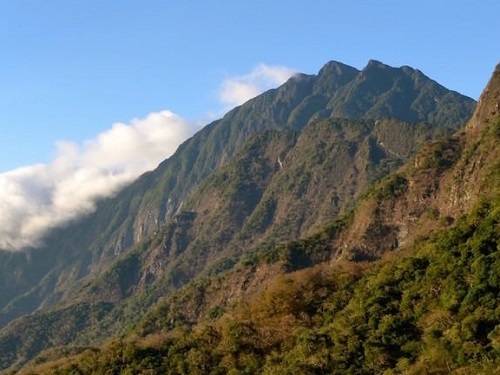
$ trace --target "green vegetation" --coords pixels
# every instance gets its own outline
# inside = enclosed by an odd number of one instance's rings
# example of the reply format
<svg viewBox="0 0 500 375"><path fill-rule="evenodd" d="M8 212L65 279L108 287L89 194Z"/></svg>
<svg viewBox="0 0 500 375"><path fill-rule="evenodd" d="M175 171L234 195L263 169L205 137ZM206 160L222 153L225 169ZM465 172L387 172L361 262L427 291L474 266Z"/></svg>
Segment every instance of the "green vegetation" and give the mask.
<svg viewBox="0 0 500 375"><path fill-rule="evenodd" d="M433 169L442 170L451 166L457 159L460 155L460 144L455 138L448 138L450 139L443 140L426 145L422 154L425 157L420 160L418 167L422 169Z"/></svg>
<svg viewBox="0 0 500 375"><path fill-rule="evenodd" d="M289 271L297 270L314 265L331 258L332 254L331 244L340 231L345 227L351 218L351 213L342 219L337 220L326 226L315 234L304 239L293 241L272 246L264 246L252 253L247 254L243 259L243 263L247 265L256 265L264 262L269 264L280 262Z"/></svg>
<svg viewBox="0 0 500 375"><path fill-rule="evenodd" d="M385 179L380 184L377 188L373 190L378 200L386 200L390 198L396 198L403 194L406 191L408 182L407 179L399 174L394 174Z"/></svg>
<svg viewBox="0 0 500 375"><path fill-rule="evenodd" d="M200 324L191 329L178 329L166 334L113 342L99 351L88 351L57 364L55 369L47 364L45 370L55 374L151 373L184 374L316 374L431 373L438 374L456 371L460 373L488 374L500 365L500 200L481 203L473 212L459 220L450 230L443 231L420 243L408 254L378 262L365 271L358 265L347 263L334 266L321 266L279 277L265 290L246 303L241 303L227 313L217 309L210 313L215 322Z"/></svg>

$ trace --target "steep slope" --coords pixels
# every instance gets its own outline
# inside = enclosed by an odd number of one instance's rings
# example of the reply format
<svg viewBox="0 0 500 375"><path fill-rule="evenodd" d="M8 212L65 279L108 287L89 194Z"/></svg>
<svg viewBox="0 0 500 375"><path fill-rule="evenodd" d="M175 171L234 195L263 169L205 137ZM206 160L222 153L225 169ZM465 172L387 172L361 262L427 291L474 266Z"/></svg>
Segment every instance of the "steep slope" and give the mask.
<svg viewBox="0 0 500 375"><path fill-rule="evenodd" d="M278 132L264 133L251 140L235 160L213 174L187 198L179 215L190 220L178 220L174 217L159 246L148 253L141 269L140 284L148 285L172 272L176 274L171 282L179 284L227 259L240 255L263 243L272 244L306 235L346 210L357 196L366 189L367 185L397 167L409 157L423 139L432 136L432 127L411 125L394 121L356 121L337 119L312 121L300 134ZM398 134L405 134L407 144L391 142L390 138Z"/></svg>
<svg viewBox="0 0 500 375"><path fill-rule="evenodd" d="M167 333L158 331L153 335L112 342L101 348L84 349L69 349L44 353L21 374L102 374L113 371L121 372L163 374L247 373L252 374L353 374L393 373L400 374L494 374L498 368L500 355L498 340L500 318L498 314L498 257L498 226L500 222L498 203L494 205L485 205L462 219L447 233L441 232L431 239L417 245L411 256L378 264L365 271L353 267L319 266L269 280L266 289L224 312L221 307L209 310L206 321L191 329L180 326ZM171 314L166 323L174 321Z"/></svg>
<svg viewBox="0 0 500 375"><path fill-rule="evenodd" d="M176 154L113 198L100 202L95 213L52 232L43 249L31 249L21 254L2 253L1 322L5 323L21 315L39 309L39 313L13 322L0 331L0 345L5 354L0 361L2 367L31 358L46 347L74 342L88 343L119 330L127 330L159 297L170 294L185 283L199 275L218 273L234 266L241 256L254 249L273 248L275 243L309 234L350 207L354 198L370 183L403 163L423 140L450 132L449 119L457 119L457 128L473 105L472 101L445 89L416 71L406 67L395 69L372 61L362 72L335 62L326 65L317 76L297 76L278 89L272 90L234 110L220 120L210 125L180 147ZM395 91L408 98L399 104ZM366 120L337 119L333 114Z"/></svg>
<svg viewBox="0 0 500 375"><path fill-rule="evenodd" d="M394 68L372 61L361 71L337 62L327 63L317 75L297 75L279 88L265 93L228 113L224 118L209 125L179 147L178 151L154 171L146 174L113 198L100 202L95 213L54 231L46 239L42 249L29 249L21 253L0 252L1 277L0 282L0 324L4 324L15 317L52 304L72 294L73 285L86 276L103 270L121 254L160 230L163 225L175 215L186 198L210 173L230 162L252 135L268 130L290 129L299 132L313 119L335 116L353 118L393 118L411 123L418 122L426 123L447 133L449 127L456 127L468 119L475 101L444 88L417 71L408 67Z"/></svg>
<svg viewBox="0 0 500 375"><path fill-rule="evenodd" d="M280 272L288 272L327 260L337 263L347 260L374 260L394 250L402 252L418 243L433 237L435 232L444 232L453 227L460 218L484 203L496 207L500 192L500 113L497 105L500 101L500 65L496 70L481 98L477 110L464 131L459 132L445 140L428 143L407 163L396 172L376 184L358 200L353 211L306 239L268 247L264 246L244 256L234 272L226 273L219 277L188 286L181 292L189 295L180 304L177 295L162 305L164 315L161 319L165 322L172 316L168 311L177 311L176 319L189 322L195 321L212 308L222 305L226 306L237 298L260 289L258 285ZM150 321L147 325L160 328ZM488 209L495 215L496 209Z"/></svg>
<svg viewBox="0 0 500 375"><path fill-rule="evenodd" d="M472 119L465 130L444 141L430 143L397 172L374 186L360 201L352 213L312 237L282 245L260 248L229 272L192 283L154 309L136 333L127 340L113 342L102 348L83 351L75 356L36 367L35 373L104 373L108 371L148 371L152 373L263 373L267 374L364 373L457 373L492 374L500 364L499 330L500 326L500 246L500 112L500 66L497 67ZM377 263L360 265L346 262L341 259L376 259L390 250L394 251ZM286 277L276 276L325 260L330 261ZM60 357L56 351L38 358L40 362Z"/></svg>
<svg viewBox="0 0 500 375"><path fill-rule="evenodd" d="M63 305L54 310L16 321L5 329L9 332L15 331L22 347L26 341L25 332L29 332L30 337L37 336L35 327L27 328L33 323L51 326L56 333L53 316L64 316L67 322L81 321L80 326L70 325L69 334L48 339L29 341L29 346L22 349L14 344L7 351L17 352L20 358L29 358L45 347L73 342L89 343L105 338L122 330L137 320L146 309L160 297L170 293L199 274L217 273L235 264L239 257L262 245L269 246L275 243L305 235L348 209L353 200L368 184L397 167L409 157L421 142L432 136L435 129L428 125L409 124L391 120L363 120L329 119L311 122L301 133L285 131L267 131L251 139L234 160L208 177L186 200L181 211L160 230L151 241L147 241L134 251L124 255L109 269L96 278L84 282ZM93 311L101 318L97 321L86 319L81 311Z"/></svg>

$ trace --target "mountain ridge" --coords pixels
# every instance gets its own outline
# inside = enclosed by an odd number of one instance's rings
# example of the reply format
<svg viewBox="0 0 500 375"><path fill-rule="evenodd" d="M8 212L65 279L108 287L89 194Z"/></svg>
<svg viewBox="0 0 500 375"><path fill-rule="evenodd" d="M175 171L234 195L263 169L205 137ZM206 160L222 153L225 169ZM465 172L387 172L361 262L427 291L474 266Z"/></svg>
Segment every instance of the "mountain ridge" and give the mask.
<svg viewBox="0 0 500 375"><path fill-rule="evenodd" d="M428 142L400 168L380 181L358 199L352 210L314 234L297 240L258 248L221 272L205 275L163 299L123 341L112 341L103 347L89 350L74 348L76 355L48 351L38 359L43 365L33 364L35 370L59 373L105 371L113 368L122 370L182 373L225 373L231 371L254 373L424 373L431 369L436 373L466 373L489 374L498 369L500 320L498 305L500 286L498 278L498 228L500 221L500 156L499 152L500 120L497 110L499 102L500 72L497 68L485 91L479 105L465 129L445 138ZM379 261L360 263L368 255Z"/></svg>
<svg viewBox="0 0 500 375"><path fill-rule="evenodd" d="M231 166L254 136L268 132L296 132L306 140L303 148L295 152L296 172L287 179L294 185L302 169L312 171L326 160L328 165L311 180L293 188L293 194L301 194L303 188L311 189L311 203L324 196L313 192L315 186L327 191L333 180L328 182L326 170L337 165L352 165L361 171L344 169L347 180L359 178L357 186L350 191L339 186L339 197L328 197L339 202L339 209L326 208L318 225L338 214L370 183L408 159L422 141L451 133L466 120L475 104L472 100L449 91L407 68L389 68L373 62L362 71L337 62L330 62L316 75L299 75L292 78L279 88L271 90L230 111L223 119L214 121L180 146L175 154L153 171L145 174L114 197L100 201L96 212L55 231L47 238L45 248L30 250L23 254L1 254L2 280L0 287L0 322L4 324L24 314L40 310L38 317L43 316L44 312L70 305L75 293L85 301L109 303L108 298L115 302L128 297L138 285L148 286L148 266L154 267L153 280L158 280L157 293L171 293L169 282L162 284L166 267L173 267L172 282L175 289L197 274L182 275L182 267L174 267L171 254L180 251L178 259L182 259L187 240L193 251L184 257L189 262L200 262L193 270L208 272L213 260L224 261L220 256L224 251L230 255L242 242L234 242L233 249L226 246L232 235L225 232L229 226L222 227L220 247L210 251L206 261L195 251L205 254L206 249L184 236L193 228L203 228L210 241L217 232L210 223L195 227L191 225L204 215L190 216L188 208L203 212L203 200L186 201L209 178ZM307 213L312 219L303 223L300 216L307 208L284 203L285 192L276 193L281 185L279 160L287 168L292 165L282 154L274 154L271 146L268 160L241 159L244 164L263 169L266 182L250 190L274 199L273 194L281 199L282 217L298 214L294 229L287 232L287 222L272 222L270 237L296 239L314 229L314 213ZM237 173L228 180L236 183L234 191L225 192L237 199L248 178L238 174L241 168L236 168ZM109 296L100 297L98 292L100 276L107 276ZM255 236L255 228L246 234L241 233L242 238ZM242 212L229 205L225 213ZM249 203L228 199L224 204ZM262 200L262 212L269 209ZM200 239L196 230L191 237ZM232 186L219 183L224 189ZM22 318L13 325L23 324ZM407 93L401 102L401 92ZM259 212L255 217L263 217Z"/></svg>

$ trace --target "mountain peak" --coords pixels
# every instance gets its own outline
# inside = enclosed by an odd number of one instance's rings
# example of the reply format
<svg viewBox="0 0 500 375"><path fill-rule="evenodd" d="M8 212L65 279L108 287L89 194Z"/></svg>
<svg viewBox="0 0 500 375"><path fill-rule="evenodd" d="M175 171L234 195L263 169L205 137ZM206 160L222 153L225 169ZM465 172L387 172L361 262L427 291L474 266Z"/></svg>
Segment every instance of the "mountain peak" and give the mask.
<svg viewBox="0 0 500 375"><path fill-rule="evenodd" d="M365 68L363 69L374 68L372 67L382 68L386 68L390 67L389 65L385 64L378 60L372 59L370 59L367 64Z"/></svg>
<svg viewBox="0 0 500 375"><path fill-rule="evenodd" d="M332 93L355 78L359 71L355 68L337 61L332 60L327 63L323 66L315 77L317 91L325 93L327 92Z"/></svg>
<svg viewBox="0 0 500 375"><path fill-rule="evenodd" d="M444 127L455 128L461 125L470 114L475 104L474 100L448 90L431 79L418 70L407 66L393 67L372 58L362 70L357 72L352 80L345 85L339 93L331 99L328 105L332 110L331 115L335 117L358 118L393 118L408 122L415 123L423 122L433 124L439 123ZM450 111L448 106L451 102L455 107L454 111Z"/></svg>
<svg viewBox="0 0 500 375"><path fill-rule="evenodd" d="M325 64L319 71L318 76L322 77L326 75L333 75L338 76L344 74L353 75L359 72L356 68L340 62L333 60Z"/></svg>
<svg viewBox="0 0 500 375"><path fill-rule="evenodd" d="M406 75L413 78L415 77L415 72L422 73L410 66L405 65L405 66L396 67L389 65L377 60L370 59L365 67L361 70L360 75L364 80L368 77L373 77L378 81L381 77L385 77L390 80L394 79L394 77L402 75Z"/></svg>
<svg viewBox="0 0 500 375"><path fill-rule="evenodd" d="M404 65L399 67L395 67L384 63L378 60L370 59L365 67L361 72L371 72L371 71L379 73L381 70L390 71L402 71L408 75L426 77L421 71L412 67L408 65Z"/></svg>

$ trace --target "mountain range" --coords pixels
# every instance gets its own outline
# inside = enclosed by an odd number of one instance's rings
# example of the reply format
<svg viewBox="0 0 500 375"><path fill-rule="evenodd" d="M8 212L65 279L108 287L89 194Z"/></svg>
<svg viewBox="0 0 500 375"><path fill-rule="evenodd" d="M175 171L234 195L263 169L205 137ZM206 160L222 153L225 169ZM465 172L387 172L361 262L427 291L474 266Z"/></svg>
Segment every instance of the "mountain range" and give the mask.
<svg viewBox="0 0 500 375"><path fill-rule="evenodd" d="M494 243L498 240L498 107L500 71L498 67L474 112L476 101L447 89L411 67L394 68L372 60L361 71L338 62L329 62L315 75L298 74L276 89L270 90L227 113L222 119L212 122L179 147L176 153L114 196L98 202L96 211L49 232L40 248L0 252L0 367L9 371L55 372L70 373L106 373L111 367L120 371L162 373L328 373L379 373L391 369L422 371L428 364L449 369L475 365L487 357L495 361L495 340L491 334L499 326L494 303L499 291L496 279L474 292L491 305L469 301L467 316L460 315L466 292L457 294L458 281L439 286L439 279L447 280L446 262L460 265L463 279L473 278L483 256L495 259ZM452 346L471 346L444 359L428 349L434 330L441 330L437 340L450 334L438 325L445 321L459 321L459 332L464 320L490 310L487 323L477 322L468 342L458 332ZM440 254L455 248L468 250L472 253L460 262ZM130 349L128 360L117 363L117 354ZM488 260L483 271L498 278ZM443 304L431 304L433 294Z"/></svg>

